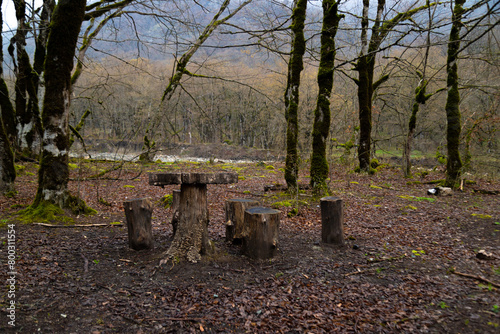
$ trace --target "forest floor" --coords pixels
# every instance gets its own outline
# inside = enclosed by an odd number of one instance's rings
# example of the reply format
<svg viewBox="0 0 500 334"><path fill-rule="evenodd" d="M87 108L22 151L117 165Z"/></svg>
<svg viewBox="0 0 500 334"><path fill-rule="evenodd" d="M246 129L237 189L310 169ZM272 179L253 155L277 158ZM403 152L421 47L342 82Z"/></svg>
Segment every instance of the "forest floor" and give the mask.
<svg viewBox="0 0 500 334"><path fill-rule="evenodd" d="M500 329L500 204L498 195L482 193L476 190L499 191L499 181L480 179L447 197L429 196L426 191L435 185L426 183L445 177L440 170L419 171L421 176L410 180L403 178L399 169L387 165L373 176L350 173L342 166L333 164L329 184L332 194L344 200L346 245L342 247L333 247L320 242L321 232L319 201L307 190L301 193L295 205L284 191L264 191L264 186L283 182L283 164L246 163L241 164L173 162L144 165L129 163L97 179L88 177L119 164L100 161L76 161L71 167L70 189L99 212L94 216L72 216L72 221L50 221L59 228L20 222L16 212L32 202L36 191L37 165L30 163L18 163L17 194L14 198L0 197L0 244L1 282L8 282L8 230L15 230L15 296L9 296L10 283L3 283L0 293L0 333L353 333L498 333ZM209 234L218 249L217 253L197 263L179 263L156 268L172 241L171 209L163 207L161 199L177 187L160 188L148 185L148 173L167 171L201 171L219 170L234 171L241 177L237 184L207 186L210 216ZM261 201L264 206L276 206L281 212L278 255L271 260L255 261L241 255L239 246L225 243L224 202L232 198L252 198ZM135 251L129 248L123 205L124 199L150 197L155 203L152 222L155 245L153 250ZM15 300L15 328L8 324L9 304ZM482 250L493 255L483 260L476 255ZM305 167L300 183L308 184ZM298 215L288 215L293 206L298 209ZM73 224L92 224L96 226L78 227Z"/></svg>

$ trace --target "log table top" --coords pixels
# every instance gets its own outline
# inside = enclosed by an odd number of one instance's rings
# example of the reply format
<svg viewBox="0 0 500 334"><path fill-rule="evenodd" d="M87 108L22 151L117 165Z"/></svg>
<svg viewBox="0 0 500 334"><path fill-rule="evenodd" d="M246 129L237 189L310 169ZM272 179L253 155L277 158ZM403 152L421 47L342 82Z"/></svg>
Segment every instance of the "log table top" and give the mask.
<svg viewBox="0 0 500 334"><path fill-rule="evenodd" d="M162 187L166 185L179 184L201 185L205 184L223 184L238 183L238 173L220 172L190 173L168 172L165 173L153 173L149 174L149 184Z"/></svg>

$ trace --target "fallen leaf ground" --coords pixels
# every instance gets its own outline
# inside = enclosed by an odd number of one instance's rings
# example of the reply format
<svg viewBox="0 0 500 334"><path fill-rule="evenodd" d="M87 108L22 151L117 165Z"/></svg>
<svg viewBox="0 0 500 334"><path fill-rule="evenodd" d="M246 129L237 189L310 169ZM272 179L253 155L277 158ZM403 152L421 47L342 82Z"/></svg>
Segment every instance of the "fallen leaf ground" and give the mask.
<svg viewBox="0 0 500 334"><path fill-rule="evenodd" d="M118 163L81 161L72 166L70 189L98 211L98 215L73 217L76 224L109 224L104 227L72 227L69 223L52 222L66 227L54 228L18 222L14 213L32 202L36 188L37 165L22 163L16 185L18 193L14 198L0 197L1 282L8 280L7 224L15 224L16 257L15 328L8 325L9 285L4 283L0 295L0 331L8 333L348 333L497 333L500 329L500 294L498 288L486 281L500 284L500 210L498 196L478 193L473 190L499 190L499 182L480 179L449 197L431 197L425 192L433 186L424 182L444 178L441 171L431 171L423 178L403 179L398 168L385 167L374 176L349 173L341 166L332 166L330 185L333 195L344 199L346 246L334 247L320 243L321 230L319 201L306 191L299 195L298 216L287 217L292 208L285 206L290 199L285 193L277 191L264 192L264 186L283 181L282 164L196 164L184 162L145 165L127 164L97 179L86 179ZM241 176L238 184L209 186L210 236L219 250L216 255L203 258L202 263L179 263L157 268L160 259L171 243L171 209L162 207L161 196L171 193L175 186L162 188L148 186L148 172L207 170L234 170ZM239 246L225 243L224 202L231 198L255 198L267 207L281 201L280 243L278 256L269 261L253 261L240 254ZM150 197L156 203L153 216L154 250L138 251L129 249L123 206L124 199ZM493 259L483 260L475 257L480 249L493 254ZM456 272L472 275L477 278L460 276ZM307 177L303 176L301 182L308 183Z"/></svg>

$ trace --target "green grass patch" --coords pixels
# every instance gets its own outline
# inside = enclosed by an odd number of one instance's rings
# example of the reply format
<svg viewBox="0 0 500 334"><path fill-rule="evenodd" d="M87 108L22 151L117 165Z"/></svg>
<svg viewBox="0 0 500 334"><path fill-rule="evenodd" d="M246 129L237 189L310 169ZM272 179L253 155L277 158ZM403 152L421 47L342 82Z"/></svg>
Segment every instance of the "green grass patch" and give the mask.
<svg viewBox="0 0 500 334"><path fill-rule="evenodd" d="M409 195L399 195L398 197L409 200L414 201L422 201L435 202L436 200L435 198L421 197L417 197Z"/></svg>
<svg viewBox="0 0 500 334"><path fill-rule="evenodd" d="M472 216L482 219L491 219L492 217L491 215L481 214L477 214L473 213Z"/></svg>
<svg viewBox="0 0 500 334"><path fill-rule="evenodd" d="M17 217L20 222L27 224L37 222L49 222L56 221L64 223L74 223L74 220L66 215L64 211L59 207L55 205L45 201L41 201L41 203L35 207L29 206L25 209L18 212Z"/></svg>
<svg viewBox="0 0 500 334"><path fill-rule="evenodd" d="M173 196L172 194L168 194L164 196L163 196L161 200L162 204L164 208L170 208L172 206L173 200Z"/></svg>
<svg viewBox="0 0 500 334"><path fill-rule="evenodd" d="M135 188L135 186L131 185L125 185L122 187L127 188Z"/></svg>

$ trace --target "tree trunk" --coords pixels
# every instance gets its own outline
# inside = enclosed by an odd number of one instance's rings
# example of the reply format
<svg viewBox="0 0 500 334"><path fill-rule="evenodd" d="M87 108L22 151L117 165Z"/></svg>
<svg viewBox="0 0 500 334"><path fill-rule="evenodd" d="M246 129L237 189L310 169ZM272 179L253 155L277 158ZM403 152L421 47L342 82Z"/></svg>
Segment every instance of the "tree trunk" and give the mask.
<svg viewBox="0 0 500 334"><path fill-rule="evenodd" d="M181 191L179 207L180 214L177 229L172 243L163 260L161 260L160 265L166 263L170 260L177 261L185 259L191 262L195 263L201 260L201 255L208 253L213 249L211 242L208 238L208 225L207 188L207 184L181 184Z"/></svg>
<svg viewBox="0 0 500 334"><path fill-rule="evenodd" d="M147 198L140 199L136 199L128 200L123 203L127 222L128 233L130 249L138 250L153 248L154 242L152 231L151 222L153 207L151 200Z"/></svg>
<svg viewBox="0 0 500 334"><path fill-rule="evenodd" d="M40 164L38 189L34 204L35 207L42 202L46 201L61 207L74 206L75 197L70 196L68 189L69 170L68 165L69 135L69 128L68 124L71 86L70 79L74 60L76 45L85 11L86 0L61 0L56 7L50 28L45 66L45 92L42 117L44 130L42 155ZM79 207L73 207L74 211L79 211Z"/></svg>
<svg viewBox="0 0 500 334"><path fill-rule="evenodd" d="M331 244L340 245L344 245L344 231L343 202L340 198L334 197L325 197L320 200L321 211L322 229L322 242Z"/></svg>
<svg viewBox="0 0 500 334"><path fill-rule="evenodd" d="M14 156L6 133L4 129L3 123L4 122L0 121L0 193L6 193L14 190L14 182L16 177L16 173L14 163Z"/></svg>
<svg viewBox="0 0 500 334"><path fill-rule="evenodd" d="M8 88L5 82L3 75L3 62L4 58L3 51L3 47L0 50L0 100L1 120L3 124L3 128L10 144L15 143L16 137L16 131L15 112L9 96ZM0 45L3 45L3 29L3 14L1 8L3 1L4 0L0 0Z"/></svg>
<svg viewBox="0 0 500 334"><path fill-rule="evenodd" d="M286 143L287 151L285 162L285 178L289 191L296 192L298 169L298 152L297 148L298 140L298 115L300 76L303 66L303 56L305 52L304 24L306 16L307 0L294 0L294 4L291 27L292 33L292 40L291 53L288 66L288 72L287 85L284 98L285 102L285 116L287 123Z"/></svg>
<svg viewBox="0 0 500 334"><path fill-rule="evenodd" d="M338 15L338 3L334 0L323 0L323 25L321 35L321 53L317 79L319 88L312 135L312 150L310 172L310 183L315 192L321 192L325 190L326 186L326 181L329 171L329 167L326 155L326 142L329 134L331 118L330 105L330 98L333 85L335 52L335 37L341 16Z"/></svg>
<svg viewBox="0 0 500 334"><path fill-rule="evenodd" d="M460 186L460 181L462 164L459 150L461 126L461 117L459 108L460 98L458 87L458 54L460 46L460 32L462 25L461 19L464 11L463 6L466 0L455 0L455 4L452 17L452 26L449 39L447 61L447 100L446 104L447 128L447 147L448 151L446 177L446 186L456 189Z"/></svg>
<svg viewBox="0 0 500 334"><path fill-rule="evenodd" d="M401 22L409 19L415 14L422 10L436 5L427 3L426 5L397 14L391 19L386 21L382 24L383 13L386 1L384 0L378 0L377 13L371 31L371 36L368 44L367 34L369 21L369 0L363 0L363 8L361 36L362 49L356 65L354 69L358 72L358 79L355 81L358 87L359 116L360 126L360 131L358 151L359 169L364 172L371 172L370 166L371 150L372 113L373 95L375 90L383 83L388 80L389 76L384 75L374 82L375 57L379 50L381 44L394 27Z"/></svg>
<svg viewBox="0 0 500 334"><path fill-rule="evenodd" d="M416 90L415 100L413 104L411 118L410 116L408 131L404 147L403 154L403 158L402 165L404 177L408 178L411 177L411 152L412 142L416 127L417 114L419 110L420 104L424 104L426 100L425 91L426 87L426 83L422 77L421 83Z"/></svg>
<svg viewBox="0 0 500 334"><path fill-rule="evenodd" d="M16 76L15 90L16 94L15 99L17 123L17 149L21 151L26 155L34 158L38 158L40 152L41 144L42 129L38 104L37 90L34 85L38 83L38 75L32 67L30 63L30 59L25 49L26 43L26 36L30 28L26 23L26 0L14 1L18 25L15 36L10 43L15 43L17 64L15 64L14 69ZM12 50L11 56L14 55Z"/></svg>
<svg viewBox="0 0 500 334"><path fill-rule="evenodd" d="M0 194L14 190L14 183L16 176L14 161L14 156L10 146L9 134L5 129L12 126L11 122L13 122L13 109L9 97L7 87L3 78L3 49L0 49L0 106L1 110L0 129ZM2 34L3 21L2 4L3 0L0 0L0 45L3 45ZM11 132L14 128L10 128Z"/></svg>
<svg viewBox="0 0 500 334"><path fill-rule="evenodd" d="M248 256L255 259L268 259L274 256L278 247L278 240L280 217L280 211L268 208L260 207L253 207L255 208L250 208L245 211L245 230L243 234L243 251Z"/></svg>
<svg viewBox="0 0 500 334"><path fill-rule="evenodd" d="M225 206L226 237L226 241L231 242L235 244L241 244L243 235L244 228L244 224L245 210L252 207L258 206L259 202L255 200L247 199L231 199L226 201Z"/></svg>

